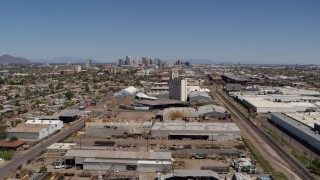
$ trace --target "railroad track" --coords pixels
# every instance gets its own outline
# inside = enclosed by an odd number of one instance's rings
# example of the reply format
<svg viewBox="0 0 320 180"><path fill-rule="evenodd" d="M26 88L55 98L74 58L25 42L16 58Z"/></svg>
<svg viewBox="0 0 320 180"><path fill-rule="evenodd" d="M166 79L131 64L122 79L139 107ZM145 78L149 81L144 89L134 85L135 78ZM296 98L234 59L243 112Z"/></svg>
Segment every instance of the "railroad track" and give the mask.
<svg viewBox="0 0 320 180"><path fill-rule="evenodd" d="M230 110L234 111L237 116L240 117L239 121L244 120L241 122L243 127L243 123L247 124L248 127L258 135L260 135L261 140L262 139L277 153L286 163L278 159L276 160L280 163L284 165L290 169L295 173L302 179L307 180L318 180L313 176L305 169L303 165L302 165L298 162L289 154L286 151L281 145L273 140L267 133L257 126L249 119L236 107L216 88L215 92L218 96L225 104ZM249 130L246 132L251 132L248 128L244 126L246 130ZM249 134L253 135L252 133ZM255 139L254 135L253 138Z"/></svg>

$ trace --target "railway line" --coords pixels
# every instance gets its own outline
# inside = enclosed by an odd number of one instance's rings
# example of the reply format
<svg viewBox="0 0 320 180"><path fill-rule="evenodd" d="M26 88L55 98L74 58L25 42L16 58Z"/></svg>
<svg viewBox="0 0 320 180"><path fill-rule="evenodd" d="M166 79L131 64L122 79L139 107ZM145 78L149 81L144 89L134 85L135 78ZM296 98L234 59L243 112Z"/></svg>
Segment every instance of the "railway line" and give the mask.
<svg viewBox="0 0 320 180"><path fill-rule="evenodd" d="M305 167L298 162L289 154L286 151L279 143L274 141L266 132L259 127L257 126L249 119L224 96L218 88L216 88L214 92L225 104L231 111L233 111L236 116L238 116L242 127L247 130L247 132L251 135L253 139L257 140L257 138L253 135L251 131L253 131L271 147L282 159L283 160L277 159L275 159L276 161L285 166L291 170L298 175L301 179L308 180L315 180L317 179L306 170ZM268 155L272 155L266 150L265 150Z"/></svg>

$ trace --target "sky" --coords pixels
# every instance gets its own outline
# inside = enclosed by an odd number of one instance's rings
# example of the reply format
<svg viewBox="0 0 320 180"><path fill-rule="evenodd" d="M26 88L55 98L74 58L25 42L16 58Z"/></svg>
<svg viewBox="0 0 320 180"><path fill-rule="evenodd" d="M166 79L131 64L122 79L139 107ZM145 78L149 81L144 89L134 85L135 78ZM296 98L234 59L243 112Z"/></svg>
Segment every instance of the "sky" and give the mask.
<svg viewBox="0 0 320 180"><path fill-rule="evenodd" d="M314 0L163 0L56 0L52 1L46 0L0 0L0 55L7 54L34 59L43 59L64 56L83 58L91 58L104 62L115 62L129 54L139 57L159 58L165 60L207 59L214 63L222 62L237 63L248 63L271 64L275 63L288 64L320 64L320 0Z"/></svg>

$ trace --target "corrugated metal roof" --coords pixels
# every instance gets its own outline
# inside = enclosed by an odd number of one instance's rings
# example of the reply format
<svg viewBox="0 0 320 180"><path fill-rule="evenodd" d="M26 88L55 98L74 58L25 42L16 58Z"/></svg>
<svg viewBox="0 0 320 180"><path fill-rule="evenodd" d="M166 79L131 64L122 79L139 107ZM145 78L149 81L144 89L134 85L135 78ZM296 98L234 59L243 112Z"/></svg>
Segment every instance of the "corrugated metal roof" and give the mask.
<svg viewBox="0 0 320 180"><path fill-rule="evenodd" d="M175 169L174 172L163 175L161 177L165 179L173 177L213 177L217 179L219 179L219 175L215 172L211 170L204 170L190 169L186 170L182 169Z"/></svg>
<svg viewBox="0 0 320 180"><path fill-rule="evenodd" d="M128 87L125 89L123 90L130 92L128 93L133 94L137 92L138 90L138 89L132 86L131 86L129 87Z"/></svg>
<svg viewBox="0 0 320 180"><path fill-rule="evenodd" d="M49 128L52 125L50 124L19 124L15 127L9 128L5 131L13 133L16 132L33 132L37 133L41 131L43 129Z"/></svg>
<svg viewBox="0 0 320 180"><path fill-rule="evenodd" d="M120 159L152 159L156 160L161 159L171 159L173 153L169 152L142 152L122 151L117 151L97 150L68 150L66 154L64 155L67 157L83 157L88 158L86 157L93 158L101 158Z"/></svg>
<svg viewBox="0 0 320 180"><path fill-rule="evenodd" d="M59 115L59 116L68 117L73 117L81 114L81 111L77 109L73 109L75 110L68 110L62 111Z"/></svg>

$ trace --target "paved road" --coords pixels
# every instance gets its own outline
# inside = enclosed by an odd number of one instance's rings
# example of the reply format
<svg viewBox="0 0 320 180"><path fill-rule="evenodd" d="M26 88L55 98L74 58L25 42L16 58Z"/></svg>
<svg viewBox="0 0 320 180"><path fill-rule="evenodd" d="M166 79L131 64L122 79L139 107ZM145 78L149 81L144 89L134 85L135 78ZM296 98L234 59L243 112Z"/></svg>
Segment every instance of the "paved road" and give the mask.
<svg viewBox="0 0 320 180"><path fill-rule="evenodd" d="M84 120L82 119L72 125L68 128L54 135L43 141L43 143L39 143L22 154L15 154L12 160L6 162L0 165L0 179L3 179L13 173L14 170L20 165L26 164L28 160L33 158L37 156L41 151L42 147L44 149L51 145L52 144L66 138L78 130L82 128L84 124Z"/></svg>

